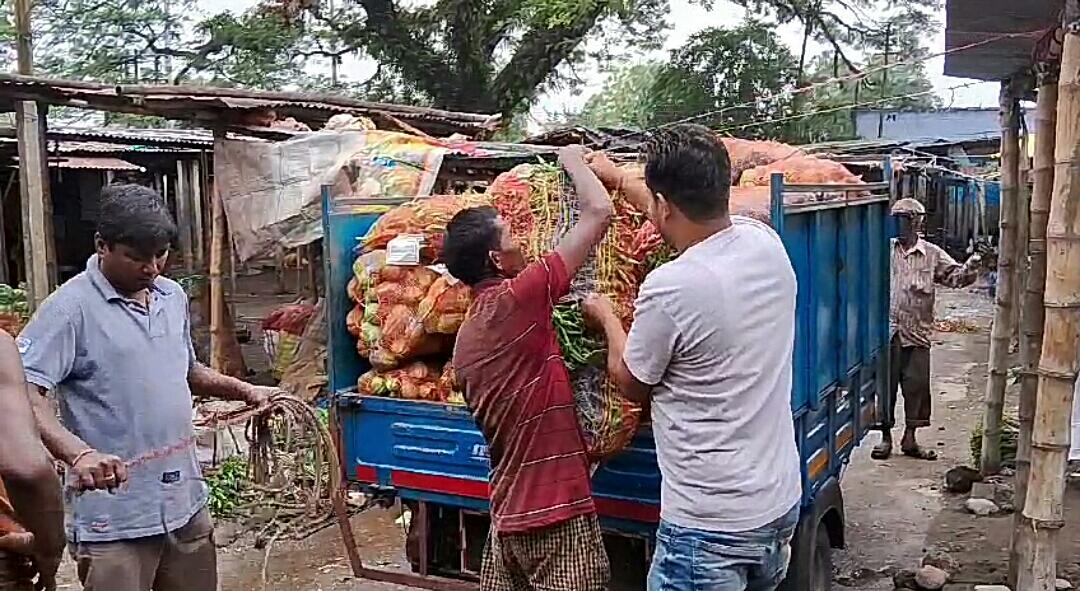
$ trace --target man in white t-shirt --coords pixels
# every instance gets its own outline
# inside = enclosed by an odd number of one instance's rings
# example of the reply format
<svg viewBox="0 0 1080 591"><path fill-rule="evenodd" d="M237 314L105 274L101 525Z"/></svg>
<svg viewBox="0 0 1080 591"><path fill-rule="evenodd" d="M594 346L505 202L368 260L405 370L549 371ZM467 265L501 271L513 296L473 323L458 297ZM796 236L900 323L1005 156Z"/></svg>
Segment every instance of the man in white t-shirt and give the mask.
<svg viewBox="0 0 1080 591"><path fill-rule="evenodd" d="M590 165L609 188L617 189L642 206L678 257L651 273L642 284L628 336L608 300L592 295L584 305L591 322L603 327L608 341L610 376L629 399L651 406L653 429L662 478L661 517L649 580L650 591L705 589L712 591L773 591L784 578L790 557L790 542L798 520L801 480L790 402L797 280L781 240L769 226L748 218L729 216L730 162L723 144L704 127L682 125L655 132L644 148L646 162L644 182L623 174L600 154L592 155Z"/></svg>

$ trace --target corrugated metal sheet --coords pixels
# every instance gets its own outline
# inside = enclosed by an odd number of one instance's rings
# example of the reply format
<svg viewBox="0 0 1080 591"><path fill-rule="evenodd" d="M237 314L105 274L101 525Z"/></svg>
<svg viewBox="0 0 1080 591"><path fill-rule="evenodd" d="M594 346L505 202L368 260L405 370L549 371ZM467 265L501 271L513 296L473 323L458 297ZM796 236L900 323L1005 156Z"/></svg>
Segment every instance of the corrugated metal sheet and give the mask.
<svg viewBox="0 0 1080 591"><path fill-rule="evenodd" d="M1060 21L1060 12L1064 4L1063 0L947 0L945 48L949 50L993 39L1004 33L1028 33L1055 27ZM944 74L950 76L991 81L1003 80L1026 70L1032 65L1037 36L1003 38L945 56Z"/></svg>
<svg viewBox="0 0 1080 591"><path fill-rule="evenodd" d="M261 109L274 110L280 118L293 117L314 127L319 126L334 114L349 113L370 117L378 123L396 120L404 121L425 133L442 137L456 133L477 137L485 137L499 128L499 115L454 112L437 109L367 102L344 96L280 92L269 92L203 87L109 85L90 82L50 79L12 74L0 74L0 101L31 100L52 104L116 112L124 112L223 124L243 123L243 114Z"/></svg>
<svg viewBox="0 0 1080 591"><path fill-rule="evenodd" d="M73 156L72 157L54 158L49 158L49 166L58 168L69 169L79 169L113 171L144 171L143 167L137 165L118 158L106 157L97 157Z"/></svg>

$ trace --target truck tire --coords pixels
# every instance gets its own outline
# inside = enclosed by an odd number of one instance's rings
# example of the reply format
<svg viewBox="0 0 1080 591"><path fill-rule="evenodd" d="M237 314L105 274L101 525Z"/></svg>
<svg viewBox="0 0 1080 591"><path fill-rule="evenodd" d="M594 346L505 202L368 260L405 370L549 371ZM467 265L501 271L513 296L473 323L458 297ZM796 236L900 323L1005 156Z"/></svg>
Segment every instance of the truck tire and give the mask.
<svg viewBox="0 0 1080 591"><path fill-rule="evenodd" d="M811 563L810 575L811 583L810 591L831 591L833 575L832 546L826 527L818 526L816 536Z"/></svg>

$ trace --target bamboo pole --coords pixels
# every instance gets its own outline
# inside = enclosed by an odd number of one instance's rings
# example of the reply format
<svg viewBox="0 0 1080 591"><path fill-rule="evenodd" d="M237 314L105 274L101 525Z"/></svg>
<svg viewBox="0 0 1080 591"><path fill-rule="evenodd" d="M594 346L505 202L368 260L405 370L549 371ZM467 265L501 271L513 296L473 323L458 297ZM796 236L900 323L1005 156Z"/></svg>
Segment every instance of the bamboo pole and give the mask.
<svg viewBox="0 0 1080 591"><path fill-rule="evenodd" d="M1029 254L1030 264L1023 294L1021 324L1021 354L1022 368L1019 401L1019 429L1016 459L1015 490L1015 506L1022 510L1014 514L1014 530L1012 536L1008 583L1015 589L1021 560L1030 556L1031 525L1022 512L1026 499L1031 462L1031 440L1038 385L1038 368L1041 351L1045 316L1043 304L1046 275L1046 231L1054 180L1054 154L1058 93L1056 71L1041 75L1035 118L1035 152L1032 172L1034 183L1030 204L1029 227Z"/></svg>
<svg viewBox="0 0 1080 591"><path fill-rule="evenodd" d="M1018 573L1017 591L1051 591L1055 588L1056 570L1056 540L1063 523L1063 503L1066 467L1070 441L1070 423L1075 381L1080 360L1077 353L1080 342L1080 0L1069 0L1066 5L1056 133L1054 186L1047 232L1047 278L1045 290L1045 317L1043 346L1039 366L1039 380L1032 440L1032 465L1023 513L1031 522L1033 533L1032 543Z"/></svg>
<svg viewBox="0 0 1080 591"><path fill-rule="evenodd" d="M989 375L985 396L984 429L980 462L980 468L984 475L995 474L1000 470L1001 456L1000 452L1001 424L1009 362L1010 347L1015 327L1013 311L1017 298L1017 227L1016 220L1019 183L1019 110L1013 83L1005 80L1002 84L1000 97L1002 130L1001 153L1000 245L995 314L992 327L989 361Z"/></svg>

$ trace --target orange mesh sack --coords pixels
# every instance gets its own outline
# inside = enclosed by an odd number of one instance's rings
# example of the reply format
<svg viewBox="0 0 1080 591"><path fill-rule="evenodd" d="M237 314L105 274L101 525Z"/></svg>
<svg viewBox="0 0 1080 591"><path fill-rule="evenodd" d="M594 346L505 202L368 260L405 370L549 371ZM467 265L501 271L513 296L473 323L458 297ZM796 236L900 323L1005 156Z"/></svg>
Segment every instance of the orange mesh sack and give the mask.
<svg viewBox="0 0 1080 591"><path fill-rule="evenodd" d="M446 273L433 283L424 299L418 305L418 315L426 332L433 334L455 335L464 321L468 308L472 301L472 289Z"/></svg>
<svg viewBox="0 0 1080 591"><path fill-rule="evenodd" d="M782 173L786 183L795 184L863 184L863 181L838 162L806 155L802 155L778 161L768 165L760 166L745 171L740 178L739 185L769 187L773 173Z"/></svg>
<svg viewBox="0 0 1080 591"><path fill-rule="evenodd" d="M466 194L464 195L444 195L418 199L398 206L381 216L363 240L363 250L367 252L386 248L390 241L401 235L411 234L423 236L424 242L421 254L425 263L432 263L438 261L442 252L442 244L447 224L460 210L490 204L490 198L481 194Z"/></svg>
<svg viewBox="0 0 1080 591"><path fill-rule="evenodd" d="M452 338L445 335L435 335L426 333L414 309L404 305L396 305L391 307L381 325L382 334L377 351L373 352L371 359L373 365L382 366L397 365L406 360L449 352L453 343Z"/></svg>
<svg viewBox="0 0 1080 591"><path fill-rule="evenodd" d="M447 398L444 394L441 385L443 369L440 365L426 362L413 362L399 369L385 371L373 370L361 376L358 382L358 392L366 395L438 402L445 402Z"/></svg>
<svg viewBox="0 0 1080 591"><path fill-rule="evenodd" d="M729 155L731 167L731 176L733 184L737 183L744 171L760 166L771 164L778 161L801 156L805 154L801 149L787 144L771 141L761 141L726 137L721 139Z"/></svg>

